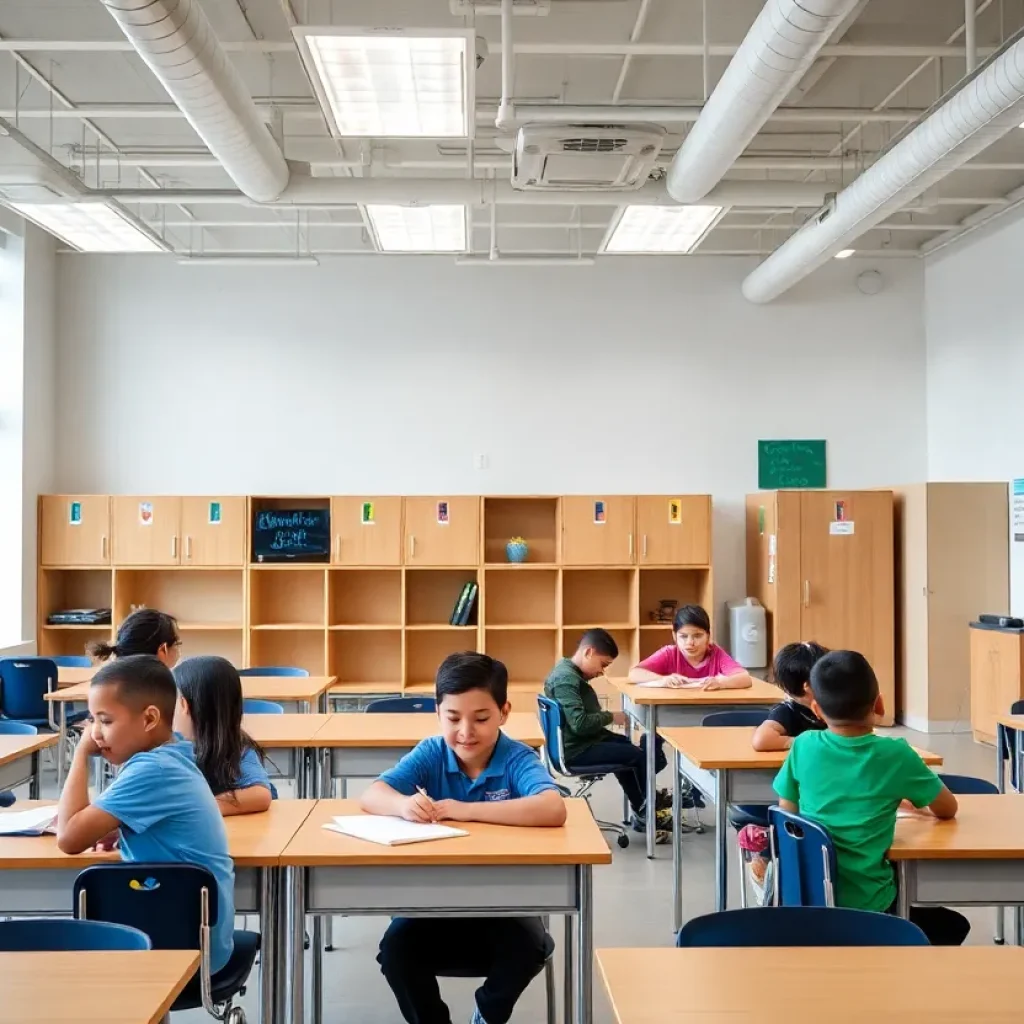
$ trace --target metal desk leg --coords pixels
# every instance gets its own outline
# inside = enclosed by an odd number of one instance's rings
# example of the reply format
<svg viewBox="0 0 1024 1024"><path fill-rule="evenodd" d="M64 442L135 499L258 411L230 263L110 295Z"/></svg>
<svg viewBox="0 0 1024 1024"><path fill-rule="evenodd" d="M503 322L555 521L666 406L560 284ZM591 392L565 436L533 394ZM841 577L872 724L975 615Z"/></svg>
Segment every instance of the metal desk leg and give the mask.
<svg viewBox="0 0 1024 1024"><path fill-rule="evenodd" d="M897 866L898 882L898 915L902 918L909 920L910 903L909 892L909 861L899 861Z"/></svg>
<svg viewBox="0 0 1024 1024"><path fill-rule="evenodd" d="M624 791L622 797L623 808L622 817L622 823L627 826L631 825L632 815L632 810ZM631 714L626 716L625 734L630 743L633 744L634 732L634 720Z"/></svg>
<svg viewBox="0 0 1024 1024"><path fill-rule="evenodd" d="M593 951L592 878L592 867L588 865L581 865L577 868L579 894L578 899L576 964L576 1005L575 1024L591 1024L593 1017L593 987L592 983Z"/></svg>
<svg viewBox="0 0 1024 1024"><path fill-rule="evenodd" d="M727 909L728 895L728 870L727 851L729 775L727 770L719 769L717 773L716 799L715 803L716 819L716 840L715 863L716 891L716 910L720 912Z"/></svg>
<svg viewBox="0 0 1024 1024"><path fill-rule="evenodd" d="M681 797L681 788L679 773L679 752L672 746L671 751L671 775L673 783L672 802L672 817L673 821L672 840L673 863L672 870L673 933L678 933L682 926L681 858L682 850Z"/></svg>
<svg viewBox="0 0 1024 1024"><path fill-rule="evenodd" d="M260 1012L260 1024L275 1024L274 1004L276 987L280 983L279 944L279 921L278 868L263 867L260 871L260 948L261 967Z"/></svg>
<svg viewBox="0 0 1024 1024"><path fill-rule="evenodd" d="M652 704L648 706L648 721L646 739L646 767L647 771L645 812L646 820L646 854L649 859L653 859L655 855L656 809L656 765L657 705Z"/></svg>
<svg viewBox="0 0 1024 1024"><path fill-rule="evenodd" d="M57 778L57 785L58 793L62 790L67 769L65 740L67 728L66 721L66 701L58 701L58 740L56 756Z"/></svg>
<svg viewBox="0 0 1024 1024"><path fill-rule="evenodd" d="M995 780L1000 793L1006 793L1006 765L1004 757L1005 744L1007 737L1007 732L1002 724L997 723L996 730L996 771ZM995 944L1003 945L1005 941L1005 915L1003 907L999 906L995 908L995 924L993 938Z"/></svg>
<svg viewBox="0 0 1024 1024"><path fill-rule="evenodd" d="M311 1016L312 1024L321 1024L323 1017L323 922L324 918L320 915L316 915L313 920L311 944L311 960L312 970L311 993Z"/></svg>
<svg viewBox="0 0 1024 1024"><path fill-rule="evenodd" d="M573 916L567 914L564 918L564 934L563 963L564 973L563 1021L571 1022L573 1018L574 994L574 937L575 921Z"/></svg>
<svg viewBox="0 0 1024 1024"><path fill-rule="evenodd" d="M31 755L31 775L29 785L29 798L33 800L40 800L41 778L41 774L40 753L37 751Z"/></svg>
<svg viewBox="0 0 1024 1024"><path fill-rule="evenodd" d="M281 1010L274 1024L304 1024L304 936L305 914L305 869L300 867L288 867L283 870L282 892L284 907L284 956L282 966L282 983L278 993Z"/></svg>

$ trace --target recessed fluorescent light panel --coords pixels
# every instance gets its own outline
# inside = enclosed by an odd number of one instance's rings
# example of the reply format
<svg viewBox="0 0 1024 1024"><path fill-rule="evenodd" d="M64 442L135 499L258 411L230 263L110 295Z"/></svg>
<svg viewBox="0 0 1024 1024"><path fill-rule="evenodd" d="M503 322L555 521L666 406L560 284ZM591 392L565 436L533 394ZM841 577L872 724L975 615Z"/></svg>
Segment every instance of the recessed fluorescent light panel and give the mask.
<svg viewBox="0 0 1024 1024"><path fill-rule="evenodd" d="M658 253L667 254L690 253L722 214L722 207L693 205L680 206L628 205L604 243L602 252L625 254Z"/></svg>
<svg viewBox="0 0 1024 1024"><path fill-rule="evenodd" d="M434 205L410 206L367 204L365 208L372 227L377 247L382 252L426 253L435 252L464 252L466 248L466 226L465 207L461 205Z"/></svg>
<svg viewBox="0 0 1024 1024"><path fill-rule="evenodd" d="M302 27L292 30L333 133L339 137L465 137L470 136L476 37L464 30L359 29Z"/></svg>
<svg viewBox="0 0 1024 1024"><path fill-rule="evenodd" d="M855 253L855 249L849 248L848 249L844 249L837 252L834 257L836 259L845 259L851 257Z"/></svg>
<svg viewBox="0 0 1024 1024"><path fill-rule="evenodd" d="M141 230L112 206L99 203L33 203L9 202L10 208L78 250L85 252L166 252L165 247Z"/></svg>

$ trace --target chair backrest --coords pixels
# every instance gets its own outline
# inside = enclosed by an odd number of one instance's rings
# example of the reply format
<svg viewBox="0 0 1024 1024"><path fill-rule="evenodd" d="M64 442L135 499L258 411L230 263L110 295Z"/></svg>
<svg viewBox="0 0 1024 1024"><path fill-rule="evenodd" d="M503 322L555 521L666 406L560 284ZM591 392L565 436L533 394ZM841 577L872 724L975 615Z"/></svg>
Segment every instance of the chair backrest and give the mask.
<svg viewBox="0 0 1024 1024"><path fill-rule="evenodd" d="M564 713L559 702L539 694L537 698L539 719L544 739L544 754L549 770L554 770L564 775L572 774L565 765L563 741Z"/></svg>
<svg viewBox="0 0 1024 1024"><path fill-rule="evenodd" d="M0 658L0 713L10 719L49 720L50 708L43 696L57 687L57 666L49 658Z"/></svg>
<svg viewBox="0 0 1024 1024"><path fill-rule="evenodd" d="M198 865L136 862L94 865L81 871L75 880L73 892L76 919L111 922L139 929L150 937L154 949L203 949L202 938L204 925L210 928L217 923L218 895L216 880L210 871Z"/></svg>
<svg viewBox="0 0 1024 1024"><path fill-rule="evenodd" d="M0 719L0 735L35 735L38 731L36 727L30 724L18 721L11 721Z"/></svg>
<svg viewBox="0 0 1024 1024"><path fill-rule="evenodd" d="M682 947L773 947L854 946L926 946L930 944L919 927L899 917L867 911L829 907L782 907L738 909L697 917L686 923L677 935L676 945Z"/></svg>
<svg viewBox="0 0 1024 1024"><path fill-rule="evenodd" d="M378 699L370 702L364 709L366 713L433 713L436 709L436 701L434 697L425 696L421 697L413 696L404 696Z"/></svg>
<svg viewBox="0 0 1024 1024"><path fill-rule="evenodd" d="M953 794L966 795L990 795L999 793L998 787L993 783L987 780L976 777L943 773L938 776Z"/></svg>
<svg viewBox="0 0 1024 1024"><path fill-rule="evenodd" d="M764 710L736 710L732 711L717 712L703 716L701 726L720 727L749 726L758 726L767 720L769 711Z"/></svg>
<svg viewBox="0 0 1024 1024"><path fill-rule="evenodd" d="M1003 732L1004 738L1004 744L1001 752L1004 760L1008 759L1010 763L1010 776L1012 789L1019 791L1021 787L1017 776L1017 751L1018 731L1005 728ZM1024 700L1018 700L1011 705L1009 713L1013 715L1024 715Z"/></svg>
<svg viewBox="0 0 1024 1024"><path fill-rule="evenodd" d="M778 869L776 891L779 905L785 907L834 907L833 883L837 874L835 849L830 837L822 826L806 818L786 812L777 807L769 807L768 814L771 830L772 852Z"/></svg>
<svg viewBox="0 0 1024 1024"><path fill-rule="evenodd" d="M299 667L281 666L265 666L261 667L252 667L239 670L239 676L287 677L308 677L310 674L308 670Z"/></svg>
<svg viewBox="0 0 1024 1024"><path fill-rule="evenodd" d="M243 714L284 714L284 707L279 703L266 700L254 699L243 699Z"/></svg>
<svg viewBox="0 0 1024 1024"><path fill-rule="evenodd" d="M78 668L87 668L91 667L93 663L91 658L85 655L55 655L49 657L57 667Z"/></svg>
<svg viewBox="0 0 1024 1024"><path fill-rule="evenodd" d="M45 952L70 951L130 951L151 949L152 945L148 935L136 928L113 923L48 918L44 919L17 919L0 922L0 952L32 951Z"/></svg>

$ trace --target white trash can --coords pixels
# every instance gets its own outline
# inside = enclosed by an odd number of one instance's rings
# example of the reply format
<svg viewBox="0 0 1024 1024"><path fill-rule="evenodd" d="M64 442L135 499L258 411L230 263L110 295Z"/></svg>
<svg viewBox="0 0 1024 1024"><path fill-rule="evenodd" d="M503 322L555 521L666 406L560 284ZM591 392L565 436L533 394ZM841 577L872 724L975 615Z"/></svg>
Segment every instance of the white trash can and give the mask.
<svg viewBox="0 0 1024 1024"><path fill-rule="evenodd" d="M741 602L728 604L730 651L733 658L744 668L753 669L766 668L768 663L766 616L765 609L755 598L747 597Z"/></svg>

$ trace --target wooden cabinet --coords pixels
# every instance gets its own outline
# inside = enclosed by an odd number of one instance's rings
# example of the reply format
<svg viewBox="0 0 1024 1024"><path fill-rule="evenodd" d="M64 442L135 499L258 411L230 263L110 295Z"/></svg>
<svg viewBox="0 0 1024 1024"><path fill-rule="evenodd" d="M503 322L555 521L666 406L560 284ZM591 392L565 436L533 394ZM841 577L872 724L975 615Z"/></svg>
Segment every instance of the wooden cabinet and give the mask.
<svg viewBox="0 0 1024 1024"><path fill-rule="evenodd" d="M40 561L44 566L101 566L110 564L110 498L105 495L47 495L40 498Z"/></svg>
<svg viewBox="0 0 1024 1024"><path fill-rule="evenodd" d="M896 490L897 642L897 670L901 721L921 732L951 732L965 723L971 697L972 661L967 624L983 612L1006 614L1009 607L1009 578L1008 555L1009 518L1007 484L947 482L909 485Z"/></svg>
<svg viewBox="0 0 1024 1024"><path fill-rule="evenodd" d="M457 497L410 497L405 499L405 564L428 566L476 566L480 559L480 498L473 496Z"/></svg>
<svg viewBox="0 0 1024 1024"><path fill-rule="evenodd" d="M369 497L335 497L331 499L332 563L340 565L384 566L400 565L402 560L402 499L398 497L373 498Z"/></svg>
<svg viewBox="0 0 1024 1024"><path fill-rule="evenodd" d="M893 724L895 709L893 494L889 491L834 491L767 491L747 498L747 527L748 593L760 600L767 610L771 653L790 642L814 641L833 649L856 649L865 655L875 670L886 707L885 724Z"/></svg>
<svg viewBox="0 0 1024 1024"><path fill-rule="evenodd" d="M182 501L180 497L114 496L112 500L112 512L113 562L118 565L180 565L180 536Z"/></svg>
<svg viewBox="0 0 1024 1024"><path fill-rule="evenodd" d="M198 497L189 496L181 499L180 548L180 564L199 567L218 566L240 566L246 563L246 501L244 497Z"/></svg>
<svg viewBox="0 0 1024 1024"><path fill-rule="evenodd" d="M562 499L563 531L562 555L564 564L574 566L597 565L630 565L636 562L635 523L636 499L631 496L614 495L610 496L567 496Z"/></svg>
<svg viewBox="0 0 1024 1024"><path fill-rule="evenodd" d="M1024 697L1024 633L1019 631L971 627L969 631L970 657L971 725L975 739L994 745L997 716L1010 712L1012 704Z"/></svg>
<svg viewBox="0 0 1024 1024"><path fill-rule="evenodd" d="M644 565L669 565L708 566L711 560L711 499L709 495L682 495L678 496L642 496L637 499L637 528L639 551L639 564Z"/></svg>

